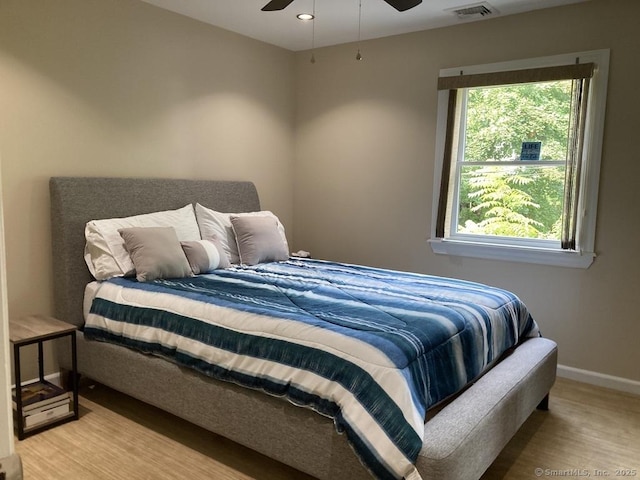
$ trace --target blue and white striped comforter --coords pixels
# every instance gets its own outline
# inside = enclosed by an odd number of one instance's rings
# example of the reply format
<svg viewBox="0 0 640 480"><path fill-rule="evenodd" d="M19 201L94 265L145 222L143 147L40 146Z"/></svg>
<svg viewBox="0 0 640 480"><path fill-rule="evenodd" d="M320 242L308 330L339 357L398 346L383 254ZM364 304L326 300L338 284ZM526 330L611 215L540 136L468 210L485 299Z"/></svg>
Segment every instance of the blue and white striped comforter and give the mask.
<svg viewBox="0 0 640 480"><path fill-rule="evenodd" d="M101 283L84 326L86 338L107 341L164 356L213 377L266 391L332 417L339 432L344 432L365 465L378 479L421 479L414 465L422 445L426 409L455 393L486 370L499 356L527 336L538 336L538 328L521 301L509 291L464 281L314 260L292 260L249 267L236 267L190 278L139 283L134 280L118 278Z"/></svg>

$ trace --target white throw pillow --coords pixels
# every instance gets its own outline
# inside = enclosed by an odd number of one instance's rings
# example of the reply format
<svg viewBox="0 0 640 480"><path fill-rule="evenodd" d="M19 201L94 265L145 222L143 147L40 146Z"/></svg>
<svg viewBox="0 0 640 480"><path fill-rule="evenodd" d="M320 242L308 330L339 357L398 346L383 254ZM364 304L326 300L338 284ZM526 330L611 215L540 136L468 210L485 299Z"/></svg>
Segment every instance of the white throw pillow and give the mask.
<svg viewBox="0 0 640 480"><path fill-rule="evenodd" d="M181 209L151 213L122 218L94 220L87 223L85 229L85 261L92 275L98 280L104 280L118 276L129 276L134 274L135 268L129 254L125 249L124 242L118 231L123 228L140 227L174 227L179 241L200 240L200 233L192 205L188 204Z"/></svg>

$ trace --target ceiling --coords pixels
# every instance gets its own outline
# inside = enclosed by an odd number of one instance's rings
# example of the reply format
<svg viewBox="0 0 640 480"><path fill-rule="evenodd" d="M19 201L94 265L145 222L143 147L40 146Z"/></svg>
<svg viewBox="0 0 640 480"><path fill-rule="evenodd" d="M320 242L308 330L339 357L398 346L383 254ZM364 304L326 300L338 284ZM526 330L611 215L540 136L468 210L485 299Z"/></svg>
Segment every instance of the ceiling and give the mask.
<svg viewBox="0 0 640 480"><path fill-rule="evenodd" d="M296 14L313 11L314 0L297 0L284 10L273 12L260 11L268 0L141 0L148 3L249 37L293 51L299 51L308 49L358 41L359 2L362 1L361 40L370 39L452 25L580 2L585 0L469 0L424 0L416 8L400 13L381 0L315 0L316 20L304 22L297 19ZM460 20L452 10L480 4L488 5L495 14Z"/></svg>

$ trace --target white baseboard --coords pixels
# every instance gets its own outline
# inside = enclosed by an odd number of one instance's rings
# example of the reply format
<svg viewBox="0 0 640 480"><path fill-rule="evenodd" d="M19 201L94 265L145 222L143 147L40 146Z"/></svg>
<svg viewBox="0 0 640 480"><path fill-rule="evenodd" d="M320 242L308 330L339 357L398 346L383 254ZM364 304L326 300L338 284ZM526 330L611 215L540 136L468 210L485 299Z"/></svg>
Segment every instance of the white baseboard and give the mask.
<svg viewBox="0 0 640 480"><path fill-rule="evenodd" d="M585 383L630 393L640 395L640 381L633 380L609 375L562 365L557 365L557 375L560 377L578 381Z"/></svg>

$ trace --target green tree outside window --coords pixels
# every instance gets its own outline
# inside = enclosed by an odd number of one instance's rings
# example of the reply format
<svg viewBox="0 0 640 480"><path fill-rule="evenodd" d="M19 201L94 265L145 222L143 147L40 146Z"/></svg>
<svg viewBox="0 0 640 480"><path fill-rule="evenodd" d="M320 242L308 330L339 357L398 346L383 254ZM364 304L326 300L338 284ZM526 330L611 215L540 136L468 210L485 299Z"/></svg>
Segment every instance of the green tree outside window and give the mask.
<svg viewBox="0 0 640 480"><path fill-rule="evenodd" d="M471 88L467 90L464 160L461 164L458 221L458 232L465 233L559 240L564 184L564 162L567 156L571 105L571 81L548 82L483 88ZM518 164L522 143L529 141L542 141L541 159L537 162Z"/></svg>

